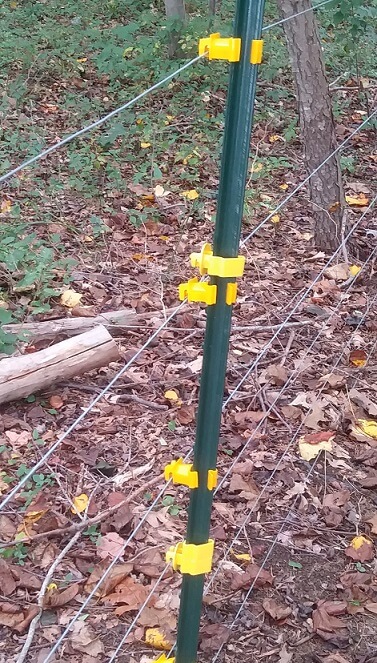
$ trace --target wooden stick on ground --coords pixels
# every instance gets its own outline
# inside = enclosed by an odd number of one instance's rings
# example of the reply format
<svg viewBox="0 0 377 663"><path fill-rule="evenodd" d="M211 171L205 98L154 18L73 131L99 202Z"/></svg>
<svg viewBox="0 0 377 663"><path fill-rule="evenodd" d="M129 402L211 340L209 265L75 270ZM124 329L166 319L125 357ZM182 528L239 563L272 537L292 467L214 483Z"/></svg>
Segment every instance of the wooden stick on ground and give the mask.
<svg viewBox="0 0 377 663"><path fill-rule="evenodd" d="M91 525L96 524L109 517L123 506L129 504L137 498L141 494L145 492L154 485L158 483L163 479L160 475L146 482L129 496L117 504L92 517L74 524L65 528L56 529L36 534L22 540L23 543L28 544L47 538L59 537L71 534L79 533ZM0 550L14 546L22 542L18 539L0 544Z"/></svg>
<svg viewBox="0 0 377 663"><path fill-rule="evenodd" d="M55 383L107 365L113 361L118 361L120 357L116 343L104 326L97 326L95 329L70 339L65 340L41 351L21 356L7 358L0 360L0 403L7 402L26 397Z"/></svg>

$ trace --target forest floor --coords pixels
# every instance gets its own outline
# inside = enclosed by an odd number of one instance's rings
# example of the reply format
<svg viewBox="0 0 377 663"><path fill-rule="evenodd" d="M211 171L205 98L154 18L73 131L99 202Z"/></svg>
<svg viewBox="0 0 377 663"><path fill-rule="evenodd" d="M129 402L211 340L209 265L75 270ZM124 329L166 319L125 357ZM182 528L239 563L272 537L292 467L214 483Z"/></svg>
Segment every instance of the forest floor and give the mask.
<svg viewBox="0 0 377 663"><path fill-rule="evenodd" d="M221 649L217 661L228 663L236 658L273 663L377 663L377 451L377 435L356 429L358 420L377 420L377 274L374 258L377 227L375 210L368 212L357 230L357 245L369 259L353 281L342 252L312 286L329 258L314 249L311 212L306 191L293 199L273 222L266 224L242 249L247 263L234 313L224 399L231 397L223 412L218 464L221 485L213 503L212 535L216 542L213 570L205 596L198 659L210 663ZM17 661L39 604L44 607L25 660L29 663L41 663L148 510L149 512L93 599L84 610L52 659L92 663L108 661L156 583L155 590L115 660L127 663L147 663L174 645L181 579L179 574L165 569L164 552L184 537L189 490L166 484L162 475L165 465L193 449L206 312L201 306L186 305L58 448L45 465L0 514L0 662ZM161 182L136 183L131 165L106 155L126 183L125 190L107 189L102 200L82 193L64 179L45 202L52 215L42 223L32 197L41 194L41 182L67 165L48 160L39 166L39 184L25 176L2 196L2 221L19 205L40 241L59 241L59 253L76 258L68 287L81 295L79 305L68 310L53 296L51 310L37 314L39 320L78 315L91 316L124 308L155 314L147 325L129 330L117 340L123 361L129 360L177 303L177 285L193 275L188 255L212 239L218 172L215 160L187 155L175 160L170 150L161 168ZM0 494L4 496L117 373L120 362L21 401L0 406ZM287 140L272 119L257 119L252 142L254 160L250 169L244 236L305 177L299 139ZM376 192L377 170L376 137L372 127L356 133L345 153L349 168L344 178L351 220L356 222ZM339 140L345 139L367 114L352 80L336 93L347 100L337 126ZM52 92L43 89L32 123L43 123L49 136L60 134L67 120ZM171 117L161 101L158 118L183 136L194 123L184 112ZM215 123L223 110L224 94L208 92L204 102ZM12 311L21 300L28 318L28 294L18 293L8 299ZM236 392L232 393L264 347L266 353ZM327 449L309 461L306 453L318 443L327 443ZM50 575L48 570L77 532L71 548ZM87 514L72 513L72 502L81 494ZM129 209L143 216L137 228ZM46 345L40 342L24 349L31 353ZM99 158L97 186L105 175ZM275 339L274 332L298 306ZM49 574L49 582L38 602L43 581ZM8 122L16 124L19 114L15 111ZM253 176L267 171L265 180ZM191 181L196 169L200 181Z"/></svg>

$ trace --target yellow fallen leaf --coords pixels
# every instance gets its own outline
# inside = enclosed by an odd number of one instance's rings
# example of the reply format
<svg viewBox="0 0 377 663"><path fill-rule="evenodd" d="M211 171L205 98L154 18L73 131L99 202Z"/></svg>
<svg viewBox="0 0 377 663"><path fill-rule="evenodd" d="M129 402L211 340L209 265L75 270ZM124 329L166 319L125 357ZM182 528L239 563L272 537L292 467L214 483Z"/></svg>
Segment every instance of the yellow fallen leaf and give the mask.
<svg viewBox="0 0 377 663"><path fill-rule="evenodd" d="M136 120L136 124L138 125L142 125L143 123L143 119L141 118L137 118Z"/></svg>
<svg viewBox="0 0 377 663"><path fill-rule="evenodd" d="M1 213L9 213L12 207L11 201L6 199L1 202L1 204L0 209Z"/></svg>
<svg viewBox="0 0 377 663"><path fill-rule="evenodd" d="M173 390L169 390L164 393L164 397L169 400L174 401L178 401L179 399L179 395Z"/></svg>
<svg viewBox="0 0 377 663"><path fill-rule="evenodd" d="M161 630L157 628L147 628L145 634L145 642L152 647L162 650L169 651L173 645L172 641L168 639L165 633Z"/></svg>
<svg viewBox="0 0 377 663"><path fill-rule="evenodd" d="M365 351L361 349L355 349L350 352L349 359L350 363L358 367L363 367L366 365L367 361L367 355Z"/></svg>
<svg viewBox="0 0 377 663"><path fill-rule="evenodd" d="M365 197L362 193L359 197L345 196L345 199L347 203L351 206L367 206L369 203L369 199Z"/></svg>
<svg viewBox="0 0 377 663"><path fill-rule="evenodd" d="M272 143L276 142L280 140L284 140L278 135L273 135L269 136L269 142Z"/></svg>
<svg viewBox="0 0 377 663"><path fill-rule="evenodd" d="M50 592L57 590L57 586L56 583L53 582L49 584L47 588L47 591Z"/></svg>
<svg viewBox="0 0 377 663"><path fill-rule="evenodd" d="M151 143L147 142L140 142L141 149L142 148L149 148L151 145Z"/></svg>
<svg viewBox="0 0 377 663"><path fill-rule="evenodd" d="M275 215L271 217L271 222L275 224L279 223L280 221L280 215L276 214Z"/></svg>
<svg viewBox="0 0 377 663"><path fill-rule="evenodd" d="M240 553L240 554L232 552L232 556L236 559L240 561L250 562L252 559L251 555L247 553Z"/></svg>
<svg viewBox="0 0 377 663"><path fill-rule="evenodd" d="M356 423L357 423L357 426L361 432L370 437L374 439L377 439L377 421L372 420L358 419Z"/></svg>
<svg viewBox="0 0 377 663"><path fill-rule="evenodd" d="M71 508L71 512L75 514L81 513L86 510L89 500L88 496L83 493L78 496L74 497L72 501L74 506L72 507Z"/></svg>
<svg viewBox="0 0 377 663"><path fill-rule="evenodd" d="M286 183L282 183L284 184L279 185L279 188L283 190L284 191L288 189L288 184Z"/></svg>
<svg viewBox="0 0 377 663"><path fill-rule="evenodd" d="M175 658L174 657L170 658L168 658L167 659L166 654L162 654L162 655L157 658L159 659L155 659L155 663L173 663L175 662Z"/></svg>
<svg viewBox="0 0 377 663"><path fill-rule="evenodd" d="M198 198L199 197L199 193L194 189L190 189L192 190L189 190L182 192L182 195L189 200L194 200Z"/></svg>
<svg viewBox="0 0 377 663"><path fill-rule="evenodd" d="M298 442L299 450L300 455L304 460L309 461L316 457L321 451L325 451L332 452L332 443L335 437L333 436L326 440L319 441L318 443L314 444L306 441L305 434L299 438Z"/></svg>
<svg viewBox="0 0 377 663"><path fill-rule="evenodd" d="M352 265L349 267L349 271L350 275L354 277L355 276L361 271L361 267L356 265Z"/></svg>
<svg viewBox="0 0 377 663"><path fill-rule="evenodd" d="M166 242L169 241L170 237L165 235L161 235L160 237L159 235L159 239Z"/></svg>
<svg viewBox="0 0 377 663"><path fill-rule="evenodd" d="M251 172L254 173L260 172L263 168L263 164L261 162L257 162L252 165Z"/></svg>
<svg viewBox="0 0 377 663"><path fill-rule="evenodd" d="M87 62L88 58L86 57L82 57L84 58L79 58L78 57L77 62L82 63L83 63Z"/></svg>
<svg viewBox="0 0 377 663"><path fill-rule="evenodd" d="M71 290L65 290L67 291L63 292L60 298L60 303L64 306L68 308L73 308L78 305L82 297L82 294L75 292L77 291Z"/></svg>
<svg viewBox="0 0 377 663"><path fill-rule="evenodd" d="M167 114L166 117L169 121L173 121L171 120L175 119L175 116Z"/></svg>
<svg viewBox="0 0 377 663"><path fill-rule="evenodd" d="M370 545L371 542L365 537L361 535L360 535L353 538L350 544L355 550L358 550L364 544Z"/></svg>

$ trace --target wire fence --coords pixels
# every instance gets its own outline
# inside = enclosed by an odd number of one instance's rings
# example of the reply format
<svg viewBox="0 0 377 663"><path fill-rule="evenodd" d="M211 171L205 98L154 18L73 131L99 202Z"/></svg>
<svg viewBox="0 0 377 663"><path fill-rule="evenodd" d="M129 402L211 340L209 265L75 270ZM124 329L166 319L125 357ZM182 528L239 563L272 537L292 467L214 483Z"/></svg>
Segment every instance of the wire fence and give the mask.
<svg viewBox="0 0 377 663"><path fill-rule="evenodd" d="M96 585L85 600L78 611L67 626L53 647L45 661L47 663L60 646L76 621L80 617L100 588L116 564L122 557L126 549L159 501L170 483L169 481L159 492L154 500L143 516L135 529L99 579ZM265 484L242 525L239 529L236 536L226 550L222 563L224 564L229 555L231 549L238 540L240 535L272 481L285 458L297 439L304 425L303 421L289 442L268 480ZM222 478L214 494L220 490L232 470L245 453L252 439L257 435L258 431L266 420L281 397L298 376L302 369L297 367L265 413L261 421L225 474ZM142 611L147 605L159 586L166 571L167 565L156 582L151 589L143 604L127 629L110 661L113 661L119 652L138 620ZM302 362L309 355L318 339L328 326L328 320L322 326L303 357ZM346 292L349 292L361 272L372 259L377 251L377 246L370 254L357 276L351 281ZM377 195L349 233L346 239L350 237L377 200ZM206 594L223 566L219 565L205 590ZM363 317L359 322L357 329L362 323L371 308L372 304L367 307ZM347 349L343 348L341 354L331 370L335 369ZM336 314L342 303L341 299L331 314L331 318ZM186 456L185 461L193 454L191 450ZM325 387L324 383L317 397L320 396ZM332 257L332 260L341 249L341 245ZM326 265L323 272L330 263L331 259Z"/></svg>
<svg viewBox="0 0 377 663"><path fill-rule="evenodd" d="M183 301L148 338L141 347L100 392L32 468L3 499L0 503L0 512L16 496L18 492L47 461L60 445L76 428L146 349L169 324L187 303ZM281 333L286 329L292 317L297 311L333 261L339 254L376 202L376 195L316 276L299 296L295 295L287 306L289 313L277 327L275 332L261 350L223 403L223 411L236 396L242 386L259 365ZM54 152L75 139L95 129L126 109L132 106L199 61L206 56L197 56L149 88L118 108L30 158L0 177L0 183L5 182L25 168ZM157 506L161 498L172 482L167 482L158 492L156 496L117 554L113 558L97 582L52 647L43 663L48 663L60 647L75 623L82 615L101 588L104 582L145 523L149 515ZM302 361L291 374L263 415L263 417L237 456L222 477L214 493L222 489L229 476L282 397L301 373L305 358L309 357L320 336L328 327L329 321L341 307L344 300L340 299L330 316L323 324L307 349ZM295 443L305 423L304 418L286 446L270 475L231 542L227 547L216 569L205 588L206 595L224 566L232 548L238 541L251 516L274 479L282 463ZM343 142L275 207L241 242L242 247L309 182L331 158L340 152L358 132L367 126L377 113L377 107L368 116ZM234 628L261 573L270 558L282 531L289 520L299 498L297 495L265 556L257 576L245 596L229 628ZM109 663L115 661L132 630L165 576L168 566L167 564L152 586L148 595L132 620L110 658ZM316 10L335 1L325 0L315 6L264 27L266 31L309 11ZM304 480L305 487L309 482L318 461L319 455L311 466ZM373 302L368 305L355 330L359 329L375 302L375 297ZM361 271L371 262L377 252L377 247L372 250L362 266ZM337 368L347 350L345 345L330 372ZM360 271L351 281L346 292L348 294L360 275ZM221 645L213 658L212 663L218 660L224 645ZM324 383L318 393L320 397L325 387ZM185 461L193 454L191 450L186 456Z"/></svg>

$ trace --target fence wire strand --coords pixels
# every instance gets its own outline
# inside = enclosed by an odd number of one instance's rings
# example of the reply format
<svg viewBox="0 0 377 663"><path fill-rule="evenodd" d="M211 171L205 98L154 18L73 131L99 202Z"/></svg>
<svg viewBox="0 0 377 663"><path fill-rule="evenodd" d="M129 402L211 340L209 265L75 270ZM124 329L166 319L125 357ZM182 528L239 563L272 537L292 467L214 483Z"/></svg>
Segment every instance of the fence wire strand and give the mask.
<svg viewBox="0 0 377 663"><path fill-rule="evenodd" d="M261 491L255 500L249 512L225 553L221 564L216 570L209 582L207 592L221 569L222 564L226 561L233 546L237 542L242 531L250 517L257 507L261 499L274 478L283 461L297 439L305 424L305 420L303 420L289 441L271 474L264 485ZM242 457L246 448L261 426L267 419L273 408L286 390L295 380L302 370L299 366L285 384L270 407L264 414L263 418L250 437L237 458L236 463ZM307 350L302 360L303 361L307 358L320 336L326 330L326 325L324 324ZM355 330L357 331L374 305L377 299L377 294L366 309ZM331 369L331 374L335 371L339 364L347 348L347 344L342 350L337 360L333 365ZM375 247L363 267L364 268L377 252L377 247ZM324 383L319 390L317 398L321 396L326 387L326 383ZM338 305L331 314L332 318L343 303L341 300ZM349 292L357 278L356 276L349 286L347 292Z"/></svg>
<svg viewBox="0 0 377 663"><path fill-rule="evenodd" d="M301 495L297 494L283 522L269 548L255 577L242 602L234 618L229 627L232 631L246 604L254 588L278 541L280 535L283 531L291 516ZM319 459L321 455L320 453L314 460L303 482L306 487ZM215 655L212 659L211 663L215 663L224 647L225 643L220 645Z"/></svg>
<svg viewBox="0 0 377 663"><path fill-rule="evenodd" d="M314 175L318 173L325 164L334 156L345 147L352 138L364 127L372 120L377 113L377 108L375 108L365 120L341 143L337 147L333 152L329 154L327 158L320 164L298 185L278 204L272 212L271 212L241 241L240 246L242 247L275 215L309 182Z"/></svg>
<svg viewBox="0 0 377 663"><path fill-rule="evenodd" d="M107 385L91 402L83 411L80 415L58 439L33 467L18 483L3 499L0 504L0 512L6 505L31 478L36 471L42 467L60 445L81 422L93 409L96 405L108 392L112 387L123 375L135 361L177 314L185 304L186 299L174 310L133 356L117 373Z"/></svg>
<svg viewBox="0 0 377 663"><path fill-rule="evenodd" d="M334 3L334 6L338 4L335 0L324 0L324 1L316 4L304 10L298 12L294 14L263 27L262 31L266 31L273 28L283 24L299 16L318 9L330 3Z"/></svg>
<svg viewBox="0 0 377 663"><path fill-rule="evenodd" d="M171 80L178 75L205 57L205 55L199 55L188 62L158 82L148 88L129 101L97 120L70 135L34 156L26 160L21 164L0 177L0 183L4 182L25 168L54 152L75 139L100 126L112 118L130 107Z"/></svg>

